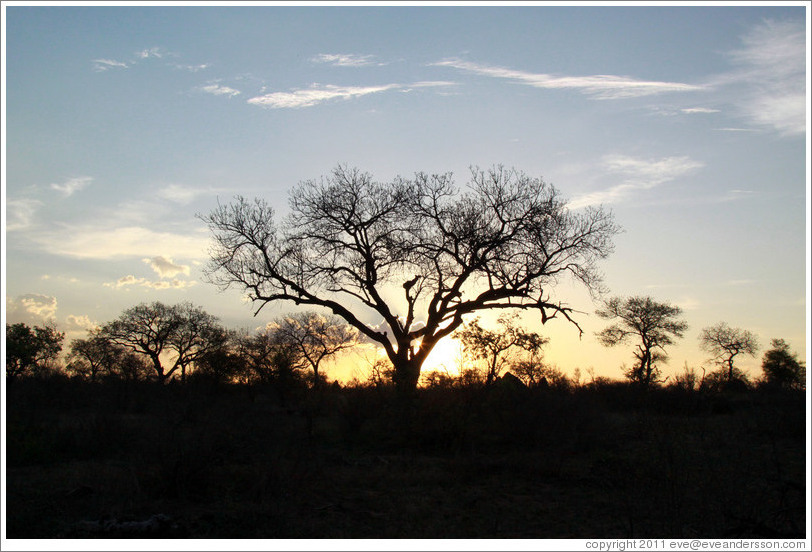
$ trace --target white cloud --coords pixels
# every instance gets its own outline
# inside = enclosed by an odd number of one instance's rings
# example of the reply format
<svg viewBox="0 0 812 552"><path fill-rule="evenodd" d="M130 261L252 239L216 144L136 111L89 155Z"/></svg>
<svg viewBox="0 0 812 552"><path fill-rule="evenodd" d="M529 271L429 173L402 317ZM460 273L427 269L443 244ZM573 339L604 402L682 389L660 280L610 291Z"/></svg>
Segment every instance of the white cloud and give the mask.
<svg viewBox="0 0 812 552"><path fill-rule="evenodd" d="M193 232L185 234L156 231L148 228L133 226L105 229L98 226L73 226L63 225L55 230L31 235L31 239L49 253L62 256L86 259L108 259L126 257L144 258L159 252L167 257L198 258L206 258L209 240L206 232Z"/></svg>
<svg viewBox="0 0 812 552"><path fill-rule="evenodd" d="M704 166L701 162L695 161L686 156L664 158L657 160L646 160L623 155L607 155L602 158L600 165L603 172L619 175L624 179L622 183L605 190L593 192L574 198L569 207L575 209L591 205L611 203L619 201L634 191L650 189L680 177Z"/></svg>
<svg viewBox="0 0 812 552"><path fill-rule="evenodd" d="M297 108L310 107L329 100L338 99L349 99L400 88L399 84L388 84L384 85L363 87L345 87L330 85L321 86L315 85L308 89L296 90L292 92L277 92L255 97L248 100L250 104L268 108Z"/></svg>
<svg viewBox="0 0 812 552"><path fill-rule="evenodd" d="M693 108L684 108L680 110L682 113L689 114L704 114L717 113L721 111L717 109L699 107L695 107Z"/></svg>
<svg viewBox="0 0 812 552"><path fill-rule="evenodd" d="M186 71L195 73L206 69L210 67L210 64L203 63L205 64L192 65L176 64L173 66L178 69Z"/></svg>
<svg viewBox="0 0 812 552"><path fill-rule="evenodd" d="M531 73L512 69L469 62L457 59L447 59L430 65L448 67L484 76L505 79L543 89L575 89L596 99L615 99L639 97L669 92L683 92L700 90L704 87L683 83L655 81L645 81L622 76L608 75L574 76L556 76L540 73Z"/></svg>
<svg viewBox="0 0 812 552"><path fill-rule="evenodd" d="M321 85L315 84L307 89L294 90L293 92L276 92L252 98L246 101L251 104L273 109L310 107L331 100L350 99L392 90L400 90L404 92L408 92L415 88L442 87L456 84L448 81L422 81L410 84L390 84L364 87L360 86L354 87L346 87L331 85Z"/></svg>
<svg viewBox="0 0 812 552"><path fill-rule="evenodd" d="M219 96L224 95L232 97L241 93L240 91L230 87L214 83L215 84L210 84L200 87L200 90L207 93Z"/></svg>
<svg viewBox="0 0 812 552"><path fill-rule="evenodd" d="M742 39L742 48L729 53L730 58L736 66L735 70L716 79L712 84L723 87L729 86L735 102L742 115L756 125L771 128L783 135L801 135L806 133L806 34L803 21L774 21L768 20L750 30Z"/></svg>
<svg viewBox="0 0 812 552"><path fill-rule="evenodd" d="M32 224L33 217L38 207L42 205L40 201L32 199L18 199L16 200L8 200L6 203L6 231L8 232L24 230L29 228Z"/></svg>
<svg viewBox="0 0 812 552"><path fill-rule="evenodd" d="M208 189L202 189L176 184L170 184L157 192L158 197L176 203L185 205L193 201L198 196L202 194L214 192L216 190Z"/></svg>
<svg viewBox="0 0 812 552"><path fill-rule="evenodd" d="M93 178L91 177L79 177L77 178L72 178L61 184L51 183L50 188L58 191L63 194L64 197L68 197L72 195L77 191L84 189L92 182Z"/></svg>
<svg viewBox="0 0 812 552"><path fill-rule="evenodd" d="M334 66L351 67L356 67L372 65L386 65L383 63L373 61L375 56L369 55L339 54L320 54L311 58L311 62L320 63L328 63Z"/></svg>
<svg viewBox="0 0 812 552"><path fill-rule="evenodd" d="M118 279L116 282L102 284L106 287L109 287L114 289L118 289L129 286L139 286L157 290L176 289L184 289L194 286L198 282L192 281L186 281L175 279L168 281L164 280L160 281L152 281L145 278L137 278L131 274Z"/></svg>
<svg viewBox="0 0 812 552"><path fill-rule="evenodd" d="M10 320L17 319L23 321L34 321L53 320L58 309L58 303L56 297L39 294L25 294L11 299L7 297L6 305L7 311L7 318Z"/></svg>
<svg viewBox="0 0 812 552"><path fill-rule="evenodd" d="M145 49L140 51L135 54L141 59L156 58L162 58L165 54L160 47L152 47L154 48Z"/></svg>
<svg viewBox="0 0 812 552"><path fill-rule="evenodd" d="M175 264L170 257L159 256L143 259L143 262L151 266L152 269L162 278L170 278L179 274L184 274L188 276L190 273L190 267L187 265Z"/></svg>
<svg viewBox="0 0 812 552"><path fill-rule="evenodd" d="M130 67L126 63L115 60L107 59L96 59L92 61L94 65L94 70L98 72L106 71L110 69L121 68L125 69Z"/></svg>
<svg viewBox="0 0 812 552"><path fill-rule="evenodd" d="M68 330L90 330L98 328L99 326L98 322L93 321L86 315L68 315L66 318L66 322Z"/></svg>

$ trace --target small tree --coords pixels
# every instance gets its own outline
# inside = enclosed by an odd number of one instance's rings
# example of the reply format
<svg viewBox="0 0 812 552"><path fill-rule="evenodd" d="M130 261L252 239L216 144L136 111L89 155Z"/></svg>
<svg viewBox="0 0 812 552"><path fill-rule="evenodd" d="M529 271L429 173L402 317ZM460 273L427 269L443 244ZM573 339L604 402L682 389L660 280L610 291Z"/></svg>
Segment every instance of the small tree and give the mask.
<svg viewBox="0 0 812 552"><path fill-rule="evenodd" d="M704 328L699 335L700 347L704 350L714 355L713 361L726 369L727 382L732 382L734 378L734 358L740 354L755 356L759 346L757 337L749 331L738 328L731 328L724 321L713 326Z"/></svg>
<svg viewBox="0 0 812 552"><path fill-rule="evenodd" d="M318 387L322 375L319 371L323 361L328 360L342 351L354 346L358 340L358 332L352 327L341 322L339 318L334 316L326 317L314 312L303 312L285 316L277 320L273 326L273 330L278 337L279 342L288 346L292 347L300 361L300 367L312 369L313 377L313 388Z"/></svg>
<svg viewBox="0 0 812 552"><path fill-rule="evenodd" d="M531 357L539 354L542 346L547 343L547 339L534 332L527 332L517 325L517 317L504 315L497 320L499 328L495 330L488 330L481 327L477 318L457 332L457 337L462 343L465 351L476 359L483 360L486 366L485 375L485 385L492 385L500 375L505 367L516 361L513 352L520 349L530 353Z"/></svg>
<svg viewBox="0 0 812 552"><path fill-rule="evenodd" d="M806 379L805 363L797 361L797 354L790 351L789 346L783 339L773 339L771 342L772 348L765 352L762 363L762 369L764 373L765 379L768 383L787 388L800 389L805 389Z"/></svg>
<svg viewBox="0 0 812 552"><path fill-rule="evenodd" d="M67 368L70 372L94 382L103 375L113 374L124 353L124 348L114 343L109 339L101 335L98 330L91 330L88 337L84 339L76 339L71 342L70 351L67 357L68 363Z"/></svg>
<svg viewBox="0 0 812 552"><path fill-rule="evenodd" d="M57 359L62 349L62 342L64 338L64 333L58 332L55 327L50 325L30 327L23 323L6 324L6 376L9 381L25 376L35 375L49 368L49 364Z"/></svg>
<svg viewBox="0 0 812 552"><path fill-rule="evenodd" d="M688 325L680 318L682 311L679 307L655 301L650 297L633 296L628 298L614 297L604 302L603 308L597 311L598 316L604 319L618 321L596 334L603 346L611 347L626 342L631 339L640 338L634 356L638 362L625 372L626 377L645 386L659 381L659 370L656 364L659 361L666 361L665 346L673 344L675 338L681 338Z"/></svg>
<svg viewBox="0 0 812 552"><path fill-rule="evenodd" d="M199 308L187 303L170 307L158 301L151 304L142 304L127 310L116 320L104 326L99 334L114 343L127 348L148 358L159 381L166 382L179 370L184 379L187 368L207 352L221 346L225 337L225 332L217 323L217 319Z"/></svg>

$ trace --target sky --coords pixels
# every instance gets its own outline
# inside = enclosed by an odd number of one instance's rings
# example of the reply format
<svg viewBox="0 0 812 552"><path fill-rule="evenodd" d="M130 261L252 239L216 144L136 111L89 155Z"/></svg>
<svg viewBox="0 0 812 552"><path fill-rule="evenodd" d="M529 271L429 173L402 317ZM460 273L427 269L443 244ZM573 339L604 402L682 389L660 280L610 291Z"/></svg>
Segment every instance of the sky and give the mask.
<svg viewBox="0 0 812 552"><path fill-rule="evenodd" d="M706 6L533 5L455 6L424 5L222 6L42 6L5 2L3 66L4 321L57 324L69 341L139 303L192 301L232 328L256 328L293 309L291 304L274 305L255 317L238 290L222 292L206 281L202 271L208 258L209 231L199 218L237 195L266 198L285 216L288 190L300 181L320 178L339 164L360 168L382 182L417 172L451 172L463 188L473 167L509 166L555 185L574 211L602 203L625 231L616 237L614 253L600 265L610 295L645 295L680 306L690 329L668 352L665 376L708 364L697 338L702 328L721 322L755 332L763 346L756 357L736 360L752 377L760 375L760 358L772 338L784 338L804 361L809 347L809 198L808 131L809 3ZM526 317L527 326L550 338L545 358L565 372L621 377L621 364L631 364L633 345L606 350L594 337L607 323L593 314L598 306L582 287L563 281L551 292L577 311L584 334L560 318L541 326L538 317ZM432 365L449 367L456 345L441 345ZM363 375L363 369L344 366L330 376Z"/></svg>

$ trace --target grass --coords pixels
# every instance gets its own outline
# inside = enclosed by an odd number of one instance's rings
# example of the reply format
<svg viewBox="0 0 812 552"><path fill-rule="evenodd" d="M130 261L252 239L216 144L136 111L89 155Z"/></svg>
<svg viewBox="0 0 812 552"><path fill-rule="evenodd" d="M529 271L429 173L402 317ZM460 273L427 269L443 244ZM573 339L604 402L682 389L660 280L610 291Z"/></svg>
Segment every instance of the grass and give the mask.
<svg viewBox="0 0 812 552"><path fill-rule="evenodd" d="M274 389L208 385L94 384L56 379L14 382L7 392L7 534L9 538L62 538L110 536L89 530L86 522L144 520L161 513L173 521L161 536L196 538L690 538L759 537L804 538L806 516L805 435L805 394L764 390L728 395L657 389L644 392L621 383L566 390L424 389L407 405L386 389L356 388L294 391L283 404Z"/></svg>

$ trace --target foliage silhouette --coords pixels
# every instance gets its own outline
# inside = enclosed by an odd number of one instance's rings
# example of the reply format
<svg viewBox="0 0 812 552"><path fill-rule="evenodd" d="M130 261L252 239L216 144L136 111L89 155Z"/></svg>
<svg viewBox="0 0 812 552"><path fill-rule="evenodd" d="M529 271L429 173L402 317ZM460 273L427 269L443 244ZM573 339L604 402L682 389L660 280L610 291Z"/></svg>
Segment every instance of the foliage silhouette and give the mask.
<svg viewBox="0 0 812 552"><path fill-rule="evenodd" d="M219 324L216 318L190 303L182 303L171 307L159 302L148 304L144 303L128 309L117 319L102 327L100 334L103 338L147 357L152 364L156 376L161 383L169 381L176 372L180 371L181 379L185 380L187 369L206 354L221 347L227 338L227 333ZM170 363L168 369L163 366L168 356Z"/></svg>
<svg viewBox="0 0 812 552"><path fill-rule="evenodd" d="M10 325L6 323L6 375L7 381L12 381L21 377L37 375L42 373L50 368L49 364L56 360L62 349L62 342L64 338L64 333L58 332L55 327L50 325L30 327L22 322Z"/></svg>
<svg viewBox="0 0 812 552"><path fill-rule="evenodd" d="M665 346L673 344L675 338L681 338L688 325L679 318L682 312L678 306L657 302L650 297L634 296L628 298L614 297L605 301L602 308L595 312L603 319L618 321L596 334L602 344L609 347L624 343L630 339L639 338L635 355L637 363L626 372L626 376L632 381L648 386L658 381L660 372L655 362L666 361Z"/></svg>
<svg viewBox="0 0 812 552"><path fill-rule="evenodd" d="M493 331L481 327L478 318L460 328L455 335L460 340L466 353L476 359L484 361L486 367L485 372L485 382L488 386L493 385L500 376L505 367L519 361L515 356L515 350L522 350L529 355L529 362L534 363L541 352L542 347L550 341L535 332L529 332L520 327L515 314L510 315L504 314L497 319L499 327Z"/></svg>
<svg viewBox="0 0 812 552"><path fill-rule="evenodd" d="M806 387L806 372L804 363L797 361L797 354L791 352L787 343L782 339L773 339L771 343L772 348L765 352L763 359L762 366L765 378L767 383L784 387L804 390Z"/></svg>
<svg viewBox="0 0 812 552"><path fill-rule="evenodd" d="M323 180L302 182L290 193L290 216L277 226L271 206L266 201L240 198L202 218L209 226L216 242L208 272L211 281L223 287L236 286L246 291L259 308L272 301L287 300L299 305L321 307L341 317L384 350L392 363L397 388L409 391L416 387L424 361L437 343L461 326L466 315L489 309L532 309L539 312L543 323L560 315L574 324L569 306L549 300L549 289L564 275L572 276L594 293L602 285L595 265L612 251L611 239L619 231L610 213L592 207L572 213L552 185L510 169L473 170L467 192L461 195L450 174L428 175L420 172L412 179L397 178L384 184L355 169L339 167ZM395 288L403 299L399 304L386 294ZM368 323L383 319L383 328Z"/></svg>
<svg viewBox="0 0 812 552"><path fill-rule="evenodd" d="M700 346L704 350L714 355L714 361L727 369L727 380L731 383L734 379L734 358L741 354L754 357L759 348L758 339L752 332L738 328L731 328L725 322L721 322L716 325L704 328L699 335Z"/></svg>

